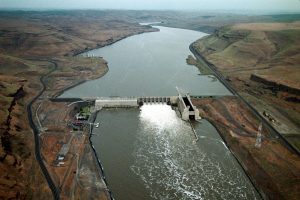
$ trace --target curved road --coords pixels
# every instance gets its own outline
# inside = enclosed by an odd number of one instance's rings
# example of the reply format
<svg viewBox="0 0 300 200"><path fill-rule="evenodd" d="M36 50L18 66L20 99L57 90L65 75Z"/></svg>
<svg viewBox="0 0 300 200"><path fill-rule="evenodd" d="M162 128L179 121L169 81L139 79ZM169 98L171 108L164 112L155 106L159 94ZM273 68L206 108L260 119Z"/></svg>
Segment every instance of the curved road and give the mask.
<svg viewBox="0 0 300 200"><path fill-rule="evenodd" d="M275 129L265 118L261 116L259 112L250 104L240 95L228 84L221 73L217 71L215 66L209 62L201 55L197 52L195 50L193 47L193 42L189 47L190 51L193 53L197 60L200 60L204 62L214 73L214 74L218 79L232 94L236 96L244 102L256 116L260 119L263 124L263 125L267 126L269 130L270 130L278 136L284 143L288 149L299 156L300 156L300 152L292 145Z"/></svg>
<svg viewBox="0 0 300 200"><path fill-rule="evenodd" d="M27 111L28 115L29 123L34 133L35 145L35 155L38 162L44 175L51 190L53 194L55 200L60 200L60 189L56 187L43 161L40 150L40 145L39 132L37 128L34 123L32 113L32 106L35 101L42 95L46 88L46 85L44 79L50 74L57 69L57 63L51 60L41 60L46 61L52 63L54 66L54 68L44 75L40 76L40 81L42 84L42 90L31 100L27 106ZM217 71L215 66L210 63L193 49L192 44L190 46L190 50L198 60L202 60L214 73L214 74L225 87L234 95L241 99L252 111L261 121L263 121L266 126L282 139L288 148L298 155L300 155L300 152L291 145L289 143L272 125L270 125L268 121L260 115L258 111L255 109L242 97L227 83L221 74ZM40 60L42 59L37 59Z"/></svg>
<svg viewBox="0 0 300 200"><path fill-rule="evenodd" d="M32 106L35 101L42 95L46 88L46 86L44 80L47 76L57 69L57 63L51 60L43 60L41 61L46 61L52 63L54 66L54 68L44 75L43 74L40 78L40 82L42 83L42 90L31 100L27 106L27 110L30 127L31 127L34 133L35 147L35 155L38 162L44 175L51 190L55 200L59 200L60 198L60 191L55 185L43 161L40 150L40 146L39 131L34 123L32 113ZM37 60L42 60L40 59L34 59Z"/></svg>

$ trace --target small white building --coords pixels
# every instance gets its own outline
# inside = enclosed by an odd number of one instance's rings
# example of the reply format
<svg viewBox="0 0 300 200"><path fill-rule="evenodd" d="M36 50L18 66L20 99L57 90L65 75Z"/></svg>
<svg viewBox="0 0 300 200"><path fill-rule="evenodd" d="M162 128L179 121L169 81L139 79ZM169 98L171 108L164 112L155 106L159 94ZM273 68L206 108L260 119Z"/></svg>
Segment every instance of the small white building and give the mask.
<svg viewBox="0 0 300 200"><path fill-rule="evenodd" d="M58 154L57 155L57 161L64 161L65 158L67 153L68 153L70 144L69 143L67 144L63 144L63 145L60 150Z"/></svg>

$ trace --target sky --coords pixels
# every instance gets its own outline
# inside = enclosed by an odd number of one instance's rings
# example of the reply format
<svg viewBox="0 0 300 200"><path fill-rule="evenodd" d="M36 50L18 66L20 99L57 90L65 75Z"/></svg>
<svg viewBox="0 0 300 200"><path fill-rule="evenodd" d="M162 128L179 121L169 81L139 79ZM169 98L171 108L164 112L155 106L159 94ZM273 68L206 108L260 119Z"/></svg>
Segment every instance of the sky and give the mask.
<svg viewBox="0 0 300 200"><path fill-rule="evenodd" d="M118 9L151 10L233 10L272 11L300 12L300 0L0 0L0 9L16 8L17 9Z"/></svg>

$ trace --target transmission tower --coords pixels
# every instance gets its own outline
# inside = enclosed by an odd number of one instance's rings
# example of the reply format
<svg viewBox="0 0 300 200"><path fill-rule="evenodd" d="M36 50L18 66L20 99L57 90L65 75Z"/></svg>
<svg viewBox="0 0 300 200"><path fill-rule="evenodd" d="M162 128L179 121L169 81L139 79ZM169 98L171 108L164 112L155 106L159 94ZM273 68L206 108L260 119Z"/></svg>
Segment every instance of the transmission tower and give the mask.
<svg viewBox="0 0 300 200"><path fill-rule="evenodd" d="M261 147L262 135L261 133L262 129L262 121L259 125L257 133L255 146L256 148L260 148Z"/></svg>

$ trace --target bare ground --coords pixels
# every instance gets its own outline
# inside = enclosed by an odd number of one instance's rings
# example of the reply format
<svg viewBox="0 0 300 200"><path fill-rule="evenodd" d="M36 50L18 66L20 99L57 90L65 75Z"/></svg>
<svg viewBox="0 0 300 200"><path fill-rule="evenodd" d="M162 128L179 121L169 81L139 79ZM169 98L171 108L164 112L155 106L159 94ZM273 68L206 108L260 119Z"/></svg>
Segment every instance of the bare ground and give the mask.
<svg viewBox="0 0 300 200"><path fill-rule="evenodd" d="M262 130L262 138L261 147L255 147L257 137L258 127L260 123L259 119L249 110L245 104L235 97L222 97L214 99L209 98L203 99L193 99L193 103L197 106L200 111L200 115L207 119L218 129L221 136L224 140L231 151L241 164L249 176L264 198L269 199L299 199L300 195L300 158L292 152L274 135L264 126Z"/></svg>
<svg viewBox="0 0 300 200"><path fill-rule="evenodd" d="M69 12L65 13L61 12L0 12L0 97L0 117L0 168L1 172L0 179L0 199L50 199L52 194L35 159L33 134L28 123L26 107L30 100L37 95L42 88L40 77L50 71L55 70L45 79L46 89L41 98L33 106L33 117L43 98L54 97L66 88L84 81L100 77L108 71L106 61L101 58L94 58L72 57L76 54L94 48L104 46L131 35L156 30L146 26L141 26L136 23L121 20L115 15L102 16L102 13ZM43 143L42 149L45 161L56 183L65 189L62 198L70 198L69 194L82 194L75 191L74 178L74 172L77 168L75 155L68 155L70 167L52 168L53 160L59 147L58 141L68 138L71 134L66 131L66 124L59 124L48 128L53 131L47 135L42 135ZM51 119L60 119L67 112L60 106L52 105L45 101L40 107L40 111L44 110L46 105L48 115L54 114ZM82 156L84 146L79 145L77 153ZM81 138L80 142L86 143L86 139ZM94 171L96 167L90 166Z"/></svg>
<svg viewBox="0 0 300 200"><path fill-rule="evenodd" d="M300 30L299 21L289 23L252 23L238 24L231 26L221 28L212 35L197 41L193 46L208 62L212 63L221 74L225 77L227 82L241 95L255 107L262 116L269 120L272 125L289 140L296 148L300 149L299 143L300 139L300 87L299 83L300 77L299 69L300 59L299 53L300 47Z"/></svg>

